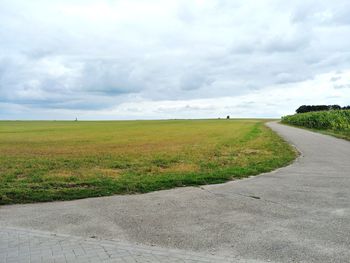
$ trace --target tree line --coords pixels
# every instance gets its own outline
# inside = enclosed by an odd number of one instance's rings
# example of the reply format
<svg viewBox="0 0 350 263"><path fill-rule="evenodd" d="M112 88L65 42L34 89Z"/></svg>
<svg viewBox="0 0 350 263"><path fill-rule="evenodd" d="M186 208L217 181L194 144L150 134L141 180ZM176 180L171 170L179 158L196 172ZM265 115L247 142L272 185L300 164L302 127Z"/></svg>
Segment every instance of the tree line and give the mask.
<svg viewBox="0 0 350 263"><path fill-rule="evenodd" d="M296 111L296 113L302 113L318 111L322 111L337 110L350 110L350 106L346 106L342 107L338 105L301 105Z"/></svg>

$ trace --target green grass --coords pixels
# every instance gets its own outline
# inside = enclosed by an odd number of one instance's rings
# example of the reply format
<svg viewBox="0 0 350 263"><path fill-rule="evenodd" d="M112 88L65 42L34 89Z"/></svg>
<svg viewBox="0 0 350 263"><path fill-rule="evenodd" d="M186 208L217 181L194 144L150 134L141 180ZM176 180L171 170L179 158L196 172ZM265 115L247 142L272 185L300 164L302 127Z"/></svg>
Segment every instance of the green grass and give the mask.
<svg viewBox="0 0 350 263"><path fill-rule="evenodd" d="M287 124L307 128L319 132L341 138L345 139L350 140L350 110L332 110L330 111L321 111L304 113L285 116L283 117L281 122Z"/></svg>
<svg viewBox="0 0 350 263"><path fill-rule="evenodd" d="M175 187L216 183L266 172L290 163L297 155L292 148L265 125L263 120L173 120L169 121L116 121L104 122L33 121L29 122L15 121L0 121L0 204L5 204L74 199L105 195L140 193Z"/></svg>

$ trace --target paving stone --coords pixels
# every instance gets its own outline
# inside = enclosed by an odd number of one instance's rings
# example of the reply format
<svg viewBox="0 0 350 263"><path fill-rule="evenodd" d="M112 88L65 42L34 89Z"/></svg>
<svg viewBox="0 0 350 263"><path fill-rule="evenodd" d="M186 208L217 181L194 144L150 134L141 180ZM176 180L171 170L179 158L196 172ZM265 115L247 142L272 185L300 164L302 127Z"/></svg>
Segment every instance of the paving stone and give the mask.
<svg viewBox="0 0 350 263"><path fill-rule="evenodd" d="M126 263L153 262L170 262L168 263L183 262L199 263L210 262L234 262L232 259L203 254L177 250L128 244L124 244L120 242L95 239L86 239L74 236L60 235L45 232L19 229L15 228L0 228L0 263L83 263L105 263L122 262Z"/></svg>

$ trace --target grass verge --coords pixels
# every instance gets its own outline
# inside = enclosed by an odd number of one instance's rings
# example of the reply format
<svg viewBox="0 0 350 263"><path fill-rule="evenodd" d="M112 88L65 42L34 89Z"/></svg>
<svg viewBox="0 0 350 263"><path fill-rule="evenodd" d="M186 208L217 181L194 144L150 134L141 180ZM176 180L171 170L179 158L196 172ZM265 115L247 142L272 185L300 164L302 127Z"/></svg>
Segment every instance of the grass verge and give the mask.
<svg viewBox="0 0 350 263"><path fill-rule="evenodd" d="M288 123L280 122L281 124L286 125L297 128L299 128L307 130L314 132L320 133L326 135L332 136L337 138L346 140L350 141L350 132L344 131L346 132L329 130L318 129L314 129L301 126L289 124Z"/></svg>

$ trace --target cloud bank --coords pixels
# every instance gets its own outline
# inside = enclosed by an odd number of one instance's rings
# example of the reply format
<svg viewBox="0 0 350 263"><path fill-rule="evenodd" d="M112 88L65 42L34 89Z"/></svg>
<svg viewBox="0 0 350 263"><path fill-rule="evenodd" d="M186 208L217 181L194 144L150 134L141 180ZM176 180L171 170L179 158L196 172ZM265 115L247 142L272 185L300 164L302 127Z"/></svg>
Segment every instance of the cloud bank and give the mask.
<svg viewBox="0 0 350 263"><path fill-rule="evenodd" d="M234 117L276 117L293 112L299 104L350 104L350 3L346 1L250 1L179 0L167 1L156 0L76 1L31 1L1 0L0 8L0 119L73 119L77 116L81 119L215 118L230 115Z"/></svg>

